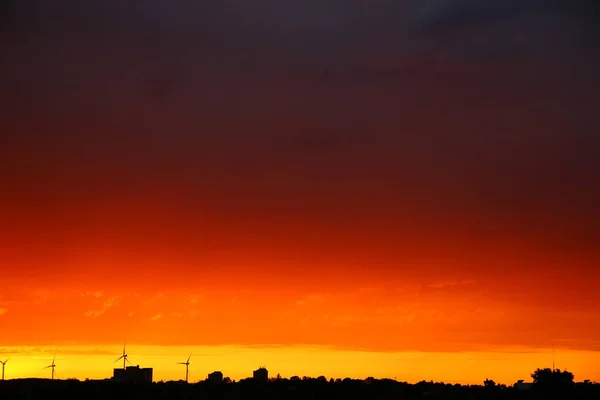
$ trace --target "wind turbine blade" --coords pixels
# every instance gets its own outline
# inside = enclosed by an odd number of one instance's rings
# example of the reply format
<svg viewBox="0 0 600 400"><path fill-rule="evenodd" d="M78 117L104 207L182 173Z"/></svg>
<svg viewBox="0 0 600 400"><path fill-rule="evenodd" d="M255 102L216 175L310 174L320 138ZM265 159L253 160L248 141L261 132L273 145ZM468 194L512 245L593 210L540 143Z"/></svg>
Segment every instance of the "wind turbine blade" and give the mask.
<svg viewBox="0 0 600 400"><path fill-rule="evenodd" d="M118 361L124 357L125 356L121 356L115 360L114 363L118 362Z"/></svg>
<svg viewBox="0 0 600 400"><path fill-rule="evenodd" d="M193 354L190 354L187 360L187 362L188 364L191 358L191 355Z"/></svg>
<svg viewBox="0 0 600 400"><path fill-rule="evenodd" d="M125 361L131 365L132 365L130 361L125 357Z"/></svg>

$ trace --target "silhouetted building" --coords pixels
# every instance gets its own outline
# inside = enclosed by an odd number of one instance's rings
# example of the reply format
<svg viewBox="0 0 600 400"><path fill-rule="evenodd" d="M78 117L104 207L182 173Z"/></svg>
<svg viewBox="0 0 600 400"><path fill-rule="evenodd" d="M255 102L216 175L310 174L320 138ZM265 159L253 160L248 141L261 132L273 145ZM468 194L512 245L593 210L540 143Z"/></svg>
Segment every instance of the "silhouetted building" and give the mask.
<svg viewBox="0 0 600 400"><path fill-rule="evenodd" d="M138 366L130 366L125 369L119 368L114 369L113 379L118 381L125 382L137 383L144 382L152 382L153 368L140 368L138 364Z"/></svg>
<svg viewBox="0 0 600 400"><path fill-rule="evenodd" d="M528 382L524 382L524 380L519 380L515 383L514 387L515 387L519 390L528 390L532 388L533 384L534 383Z"/></svg>
<svg viewBox="0 0 600 400"><path fill-rule="evenodd" d="M220 371L216 371L209 374L208 375L208 381L214 382L215 383L219 383L223 382L223 373Z"/></svg>
<svg viewBox="0 0 600 400"><path fill-rule="evenodd" d="M255 380L264 381L268 381L268 372L266 368L262 367L253 372L253 377Z"/></svg>

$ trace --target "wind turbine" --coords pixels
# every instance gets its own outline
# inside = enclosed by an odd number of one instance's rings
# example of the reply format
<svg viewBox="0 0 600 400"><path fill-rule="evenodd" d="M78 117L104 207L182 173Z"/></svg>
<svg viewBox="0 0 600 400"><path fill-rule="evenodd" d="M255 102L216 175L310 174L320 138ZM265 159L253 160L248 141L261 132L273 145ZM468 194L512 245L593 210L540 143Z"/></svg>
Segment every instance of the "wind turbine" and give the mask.
<svg viewBox="0 0 600 400"><path fill-rule="evenodd" d="M186 362L180 362L176 364L186 365L186 380L185 378L186 383L188 383L189 371L189 367L191 355L191 353Z"/></svg>
<svg viewBox="0 0 600 400"><path fill-rule="evenodd" d="M51 368L52 370L52 376L51 374L52 378L51 378L53 381L55 373L54 367L55 369L55 357L54 357L52 362L51 365L48 366L43 369Z"/></svg>
<svg viewBox="0 0 600 400"><path fill-rule="evenodd" d="M0 361L0 364L2 364L2 379L4 382L5 374L5 366L8 361L10 358L10 357L4 361Z"/></svg>
<svg viewBox="0 0 600 400"><path fill-rule="evenodd" d="M124 363L123 369L126 369L126 363L130 362L129 361L127 357L129 356L127 354L126 351L125 343L123 349L123 353L116 361L115 359L115 363L120 360L123 359L123 365Z"/></svg>

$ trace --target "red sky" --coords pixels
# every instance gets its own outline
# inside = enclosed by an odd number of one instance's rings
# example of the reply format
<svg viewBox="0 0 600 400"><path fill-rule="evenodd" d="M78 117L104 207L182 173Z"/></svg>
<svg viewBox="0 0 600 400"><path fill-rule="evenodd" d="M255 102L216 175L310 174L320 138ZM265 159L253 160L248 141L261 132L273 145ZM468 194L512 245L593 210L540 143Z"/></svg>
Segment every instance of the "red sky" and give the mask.
<svg viewBox="0 0 600 400"><path fill-rule="evenodd" d="M442 7L435 16L423 16L409 0L400 8L381 1L369 19L352 7L326 12L312 1L299 8L266 4L263 12L207 6L200 12L184 1L180 8L120 7L110 2L69 6L64 13L42 5L30 10L15 6L2 45L0 115L3 192L0 198L0 285L0 346L45 346L76 341L85 345L117 345L124 340L146 346L291 345L307 344L388 353L411 351L458 353L547 348L555 343L563 350L598 351L600 322L598 200L598 95L596 31L584 24L577 13L567 17L553 9L554 28L538 24L536 7L512 10L508 26L492 1L488 9L459 2L465 21ZM398 13L400 24L392 24L388 14ZM578 363L582 375L597 373Z"/></svg>

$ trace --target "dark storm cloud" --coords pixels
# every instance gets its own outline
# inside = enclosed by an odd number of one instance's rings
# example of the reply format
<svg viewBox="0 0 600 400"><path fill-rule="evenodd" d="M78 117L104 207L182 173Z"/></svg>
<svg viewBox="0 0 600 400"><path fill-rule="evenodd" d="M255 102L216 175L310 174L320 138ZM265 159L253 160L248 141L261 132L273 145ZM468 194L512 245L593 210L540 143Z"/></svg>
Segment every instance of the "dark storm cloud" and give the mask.
<svg viewBox="0 0 600 400"><path fill-rule="evenodd" d="M496 58L506 56L526 56L560 58L583 52L591 52L597 55L598 33L598 17L590 1L576 2L568 2L560 0L516 0L494 1L459 0L432 0L423 2L417 7L410 25L411 37L424 39L430 47L449 55L464 58Z"/></svg>
<svg viewBox="0 0 600 400"><path fill-rule="evenodd" d="M516 0L496 1L461 0L424 0L421 5L416 7L417 11L414 16L413 23L413 27L418 31L431 34L439 34L450 33L454 30L467 29L503 20L512 19L531 9L531 0L520 1Z"/></svg>
<svg viewBox="0 0 600 400"><path fill-rule="evenodd" d="M402 56L409 51L435 50L461 56L471 51L476 55L496 57L519 52L536 52L540 49L569 48L584 40L596 26L598 9L591 0L572 2L561 0L418 0L373 0L369 1L319 0L292 1L264 0L251 1L233 0L199 2L190 0L167 2L158 0L124 2L112 0L91 0L83 2L71 0L53 2L12 0L3 3L8 12L3 17L11 22L6 29L52 34L75 32L80 36L92 36L123 40L161 40L175 36L195 43L198 49L213 55L231 51L259 55L275 64L303 63L314 67L315 63L331 63L337 58L342 63L380 54ZM261 59L255 56L255 62L261 63Z"/></svg>
<svg viewBox="0 0 600 400"><path fill-rule="evenodd" d="M105 171L128 183L154 176L157 170L178 180L200 179L224 171L240 180L287 174L289 182L331 180L331 187L357 176L397 188L397 195L446 200L433 206L441 208L454 201L447 196L464 196L472 202L485 202L491 208L535 207L546 198L575 213L599 199L594 187L598 169L595 100L592 67L585 62L593 51L594 9L557 1L526 0L364 1L318 0L127 1L107 0L17 1L1 2L6 9L0 82L3 119L18 146L3 146L7 161L33 175L31 164L16 159L26 153L49 174L73 177L85 164L94 177ZM481 67L469 61L521 59L524 63Z"/></svg>

